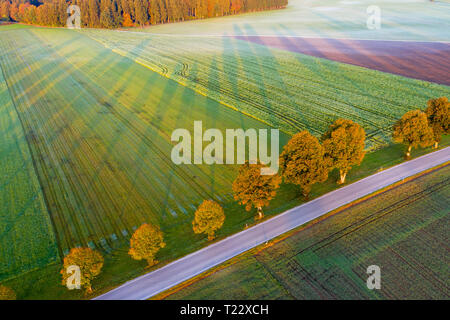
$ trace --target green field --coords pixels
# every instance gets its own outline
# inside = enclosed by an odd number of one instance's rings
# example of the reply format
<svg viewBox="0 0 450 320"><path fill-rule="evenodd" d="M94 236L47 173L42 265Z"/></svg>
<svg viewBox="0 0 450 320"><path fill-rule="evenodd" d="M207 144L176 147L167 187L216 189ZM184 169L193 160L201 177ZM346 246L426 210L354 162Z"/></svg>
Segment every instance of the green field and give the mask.
<svg viewBox="0 0 450 320"><path fill-rule="evenodd" d="M95 39L114 51L148 67L152 70L168 77L227 106L240 111L291 134L306 129L317 136L321 135L337 117L348 118L362 125L367 133L367 149L376 149L391 143L391 130L393 123L407 111L419 107L424 107L431 96L450 96L450 87L403 77L295 53L272 49L265 46L227 37L205 37L182 35L150 35L143 33L115 32L90 30L81 32Z"/></svg>
<svg viewBox="0 0 450 320"><path fill-rule="evenodd" d="M225 267L168 296L169 299L448 299L450 295L450 276L448 250L448 234L450 223L448 212L450 205L450 165L396 187L295 232L288 237L264 249L236 258ZM371 265L378 265L381 270L381 290L368 290L366 286L366 268Z"/></svg>

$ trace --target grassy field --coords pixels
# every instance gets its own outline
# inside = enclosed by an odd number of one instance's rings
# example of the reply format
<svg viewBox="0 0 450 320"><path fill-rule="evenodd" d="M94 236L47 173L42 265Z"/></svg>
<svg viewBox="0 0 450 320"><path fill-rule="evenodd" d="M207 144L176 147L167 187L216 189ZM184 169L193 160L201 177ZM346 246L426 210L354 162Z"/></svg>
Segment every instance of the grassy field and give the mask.
<svg viewBox="0 0 450 320"><path fill-rule="evenodd" d="M132 30L157 34L212 35L266 35L364 39L392 40L441 41L450 41L450 36L447 31L450 27L450 0L436 0L432 2L428 0L324 0L320 1L312 0L289 0L289 4L286 9L267 12L252 13L227 17L223 17L212 20L191 21L186 23L154 26L142 29L138 28ZM367 8L372 5L377 5L381 11L381 28L377 30L371 30L367 28Z"/></svg>
<svg viewBox="0 0 450 320"><path fill-rule="evenodd" d="M57 244L42 192L33 165L33 161L21 125L2 72L0 71L0 199L1 206L0 211L0 280L48 265L58 259Z"/></svg>
<svg viewBox="0 0 450 320"><path fill-rule="evenodd" d="M321 135L336 118L341 117L350 119L362 125L367 133L367 149L376 149L391 143L391 130L393 123L407 111L416 108L423 108L431 97L440 96L450 96L450 87L407 78L291 52L273 49L266 46L227 37L206 37L183 35L150 35L143 33L115 32L95 30L81 32L95 39L114 51L148 67L152 70L168 77L229 107L256 118L290 134L306 129L317 136Z"/></svg>
<svg viewBox="0 0 450 320"><path fill-rule="evenodd" d="M288 237L266 248L259 249L235 259L204 278L199 276L199 280L184 288L173 290L167 299L449 299L450 293L448 243L450 192L450 165L396 187L295 232ZM371 265L378 265L381 269L381 290L368 290L366 286L366 268Z"/></svg>

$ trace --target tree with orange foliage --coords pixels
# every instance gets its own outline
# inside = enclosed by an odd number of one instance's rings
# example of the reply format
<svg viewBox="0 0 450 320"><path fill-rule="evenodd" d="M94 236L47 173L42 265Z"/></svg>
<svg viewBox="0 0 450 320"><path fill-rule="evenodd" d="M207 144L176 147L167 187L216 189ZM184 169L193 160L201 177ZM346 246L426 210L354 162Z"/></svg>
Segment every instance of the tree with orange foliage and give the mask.
<svg viewBox="0 0 450 320"><path fill-rule="evenodd" d="M216 6L215 0L208 0L207 5L207 16L209 17L213 17L215 12L215 4Z"/></svg>
<svg viewBox="0 0 450 320"><path fill-rule="evenodd" d="M208 235L208 240L213 240L215 231L221 228L225 220L225 216L223 208L216 202L212 200L205 200L197 209L195 213L195 217L192 223L194 232L198 234L200 233L204 233Z"/></svg>
<svg viewBox="0 0 450 320"><path fill-rule="evenodd" d="M81 7L81 26L113 28L121 26L130 27L136 25L142 26L146 25L180 21L233 14L244 12L250 12L285 7L289 0L168 0L77 0L70 3ZM0 0L0 17L9 18L15 21L51 26L64 26L66 23L68 0L46 0L42 1L22 0Z"/></svg>
<svg viewBox="0 0 450 320"><path fill-rule="evenodd" d="M10 16L10 5L9 1L2 1L4 2L0 2L0 18L9 20Z"/></svg>
<svg viewBox="0 0 450 320"><path fill-rule="evenodd" d="M122 22L123 27L133 27L134 25L132 20L130 16L130 15L131 14L125 13L123 15L123 24Z"/></svg>
<svg viewBox="0 0 450 320"><path fill-rule="evenodd" d="M281 173L285 181L286 182L295 184L301 187L303 195L307 198L311 190L312 185L318 182L324 182L328 177L328 170L324 158L324 152L323 148L316 137L312 136L309 132L305 130L294 135L286 145L284 146L282 154L280 156L280 165Z"/></svg>
<svg viewBox="0 0 450 320"><path fill-rule="evenodd" d="M443 134L450 134L450 103L446 97L441 97L436 99L430 99L427 104L425 112L428 118L429 124L433 131L435 144L434 147L437 148Z"/></svg>
<svg viewBox="0 0 450 320"><path fill-rule="evenodd" d="M70 266L78 266L80 269L80 283L81 287L85 288L87 293L92 293L92 287L91 283L94 278L99 275L103 266L104 262L103 256L97 251L90 248L74 248L64 257L63 266L64 266L61 272L63 279L62 284L65 285L67 284L67 280L71 275L67 271Z"/></svg>
<svg viewBox="0 0 450 320"><path fill-rule="evenodd" d="M148 263L148 267L152 266L158 263L158 261L154 259L157 252L166 245L163 240L163 234L158 227L154 226L150 224L144 224L136 230L133 235L130 241L130 246L129 253L133 259L138 260L146 259Z"/></svg>
<svg viewBox="0 0 450 320"><path fill-rule="evenodd" d="M276 191L279 187L281 183L281 178L278 174L272 175L261 175L261 169L265 166L261 163L255 164L249 164L248 161L240 167L238 176L233 183L232 188L234 193L234 197L241 205L245 205L246 210L250 211L254 206L257 210L259 219L263 218L263 213L262 208L269 205L270 201L275 197Z"/></svg>
<svg viewBox="0 0 450 320"><path fill-rule="evenodd" d="M243 5L243 0L231 0L231 12L234 14L239 13Z"/></svg>
<svg viewBox="0 0 450 320"><path fill-rule="evenodd" d="M17 4L16 3L12 3L10 6L9 14L11 19L15 21L19 21L19 9Z"/></svg>
<svg viewBox="0 0 450 320"><path fill-rule="evenodd" d="M365 142L365 133L362 127L350 120L342 119L337 119L329 128L327 132L322 137L322 145L325 151L324 157L327 164L330 169L337 168L340 174L339 184L345 183L346 175L353 165L359 165L362 161L365 154L364 150Z"/></svg>
<svg viewBox="0 0 450 320"><path fill-rule="evenodd" d="M394 124L393 131L393 138L395 142L400 143L406 144L408 147L406 154L406 158L410 158L412 147L416 148L417 146L426 147L433 144L434 137L432 128L429 127L428 122L427 115L420 110L413 110L406 113Z"/></svg>

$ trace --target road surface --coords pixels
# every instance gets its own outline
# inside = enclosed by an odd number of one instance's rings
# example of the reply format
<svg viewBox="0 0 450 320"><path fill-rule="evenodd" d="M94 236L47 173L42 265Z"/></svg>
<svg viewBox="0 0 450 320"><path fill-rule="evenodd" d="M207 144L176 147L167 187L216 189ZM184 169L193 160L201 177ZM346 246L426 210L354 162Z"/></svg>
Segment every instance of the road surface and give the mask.
<svg viewBox="0 0 450 320"><path fill-rule="evenodd" d="M431 153L380 172L329 193L285 212L255 226L240 232L173 262L161 268L130 281L106 293L95 298L96 299L118 300L147 299L197 275L235 256L321 216L331 211L403 179L446 162L450 161L450 147Z"/></svg>

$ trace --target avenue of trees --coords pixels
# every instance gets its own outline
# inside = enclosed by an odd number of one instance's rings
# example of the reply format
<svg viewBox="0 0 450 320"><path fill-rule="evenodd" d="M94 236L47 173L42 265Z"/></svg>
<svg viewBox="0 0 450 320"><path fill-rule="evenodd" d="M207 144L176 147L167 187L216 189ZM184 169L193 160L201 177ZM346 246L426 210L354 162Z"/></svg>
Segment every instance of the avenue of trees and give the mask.
<svg viewBox="0 0 450 320"><path fill-rule="evenodd" d="M253 206L257 209L259 219L263 218L262 208L269 205L282 181L296 185L300 188L303 195L307 200L313 184L327 181L329 171L337 168L341 174L338 183L344 183L347 173L353 165L359 165L364 157L365 134L363 129L351 120L337 119L321 137L322 144L306 130L300 132L294 135L284 147L279 160L281 174L271 176L261 175L262 164L251 164L247 163L241 166L238 176L233 184L235 199L241 204L246 206L246 210L250 211Z"/></svg>
<svg viewBox="0 0 450 320"><path fill-rule="evenodd" d="M287 5L288 0L74 0L70 1L62 0L0 0L0 19L38 25L60 27L65 26L68 17L67 9L70 4L79 5L81 12L81 26L95 28L110 28L152 25L221 16L272 9L281 8Z"/></svg>
<svg viewBox="0 0 450 320"><path fill-rule="evenodd" d="M262 206L269 206L270 200L274 198L282 179L287 183L291 183L299 187L304 197L307 198L314 184L326 181L331 170L335 169L339 170L339 177L338 184L343 184L350 169L354 166L360 165L365 155L365 133L362 127L350 120L344 119L337 119L322 136L320 141L307 131L303 131L294 135L284 147L279 159L280 169L280 176L261 176L260 171L262 164L251 164L247 163L241 166L238 176L233 184L235 199L249 211L254 205L258 212L258 218L262 218ZM394 125L392 134L394 142L407 145L406 158L410 158L412 148L429 146L433 144L437 147L443 135L450 133L450 103L446 97L428 100L426 111L414 110L405 113Z"/></svg>
<svg viewBox="0 0 450 320"><path fill-rule="evenodd" d="M447 97L442 97L435 99L430 99L427 104L427 108L425 110L429 124L433 131L434 148L438 148L438 144L441 140L442 135L450 133L450 115L449 111L450 107L450 103Z"/></svg>

